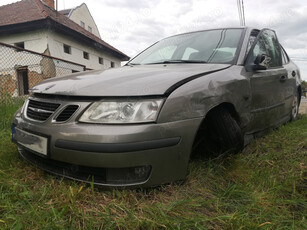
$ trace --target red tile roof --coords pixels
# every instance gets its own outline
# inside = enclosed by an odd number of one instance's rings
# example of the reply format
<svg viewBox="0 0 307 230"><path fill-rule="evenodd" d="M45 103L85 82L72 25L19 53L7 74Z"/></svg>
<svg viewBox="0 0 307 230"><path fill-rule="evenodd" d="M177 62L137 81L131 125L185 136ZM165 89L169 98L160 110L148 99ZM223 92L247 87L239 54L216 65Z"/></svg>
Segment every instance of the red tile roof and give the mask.
<svg viewBox="0 0 307 230"><path fill-rule="evenodd" d="M0 7L0 26L14 24L26 22L40 20L38 19L43 19L47 17L47 15L43 12L42 7L43 6L39 7L43 3L37 4L39 2L35 0L25 0L18 2L7 5Z"/></svg>
<svg viewBox="0 0 307 230"><path fill-rule="evenodd" d="M0 7L0 27L3 26L18 24L23 23L32 22L49 18L50 19L89 38L94 41L115 52L123 56L123 59L129 59L129 57L120 51L88 31L62 14L44 4L39 0L23 0L18 2L6 5Z"/></svg>

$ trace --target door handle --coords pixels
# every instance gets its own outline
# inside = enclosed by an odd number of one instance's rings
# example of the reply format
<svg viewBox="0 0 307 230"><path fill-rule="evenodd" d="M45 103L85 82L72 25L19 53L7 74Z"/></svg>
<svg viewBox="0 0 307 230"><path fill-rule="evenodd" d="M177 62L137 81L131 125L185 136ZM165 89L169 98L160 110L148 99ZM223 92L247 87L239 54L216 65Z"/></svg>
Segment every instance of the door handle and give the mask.
<svg viewBox="0 0 307 230"><path fill-rule="evenodd" d="M280 77L280 82L285 82L287 78L286 79L286 75L285 77L284 75Z"/></svg>
<svg viewBox="0 0 307 230"><path fill-rule="evenodd" d="M294 71L292 71L292 76L295 77L296 76L296 72Z"/></svg>

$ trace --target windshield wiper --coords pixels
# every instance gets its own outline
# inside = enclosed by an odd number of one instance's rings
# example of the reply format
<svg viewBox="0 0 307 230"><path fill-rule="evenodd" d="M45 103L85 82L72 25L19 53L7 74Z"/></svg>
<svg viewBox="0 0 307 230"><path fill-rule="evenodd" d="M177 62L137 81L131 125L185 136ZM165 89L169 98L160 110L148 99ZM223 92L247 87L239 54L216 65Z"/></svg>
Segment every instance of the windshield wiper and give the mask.
<svg viewBox="0 0 307 230"><path fill-rule="evenodd" d="M165 61L158 62L148 63L145 64L169 64L184 63L207 63L206 61L198 60L169 60Z"/></svg>
<svg viewBox="0 0 307 230"><path fill-rule="evenodd" d="M139 63L127 63L126 65L130 66L139 65L141 64Z"/></svg>

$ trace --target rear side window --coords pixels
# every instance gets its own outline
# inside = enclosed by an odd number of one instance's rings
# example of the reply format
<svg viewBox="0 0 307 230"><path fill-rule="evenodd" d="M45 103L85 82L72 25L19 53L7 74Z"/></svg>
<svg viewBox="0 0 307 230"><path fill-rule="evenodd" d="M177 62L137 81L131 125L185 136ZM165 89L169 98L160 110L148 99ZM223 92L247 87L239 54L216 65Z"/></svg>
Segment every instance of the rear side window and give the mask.
<svg viewBox="0 0 307 230"><path fill-rule="evenodd" d="M282 64L284 65L290 62L289 58L283 47L281 47L282 57Z"/></svg>

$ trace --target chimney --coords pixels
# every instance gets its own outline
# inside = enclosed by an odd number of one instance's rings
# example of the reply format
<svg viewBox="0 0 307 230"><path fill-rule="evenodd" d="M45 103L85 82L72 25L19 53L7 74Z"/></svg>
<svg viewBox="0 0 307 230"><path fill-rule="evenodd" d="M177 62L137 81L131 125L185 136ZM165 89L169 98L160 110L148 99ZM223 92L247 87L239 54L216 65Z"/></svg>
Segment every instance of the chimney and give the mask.
<svg viewBox="0 0 307 230"><path fill-rule="evenodd" d="M49 7L53 9L55 9L55 1L53 0L42 0L43 3Z"/></svg>

